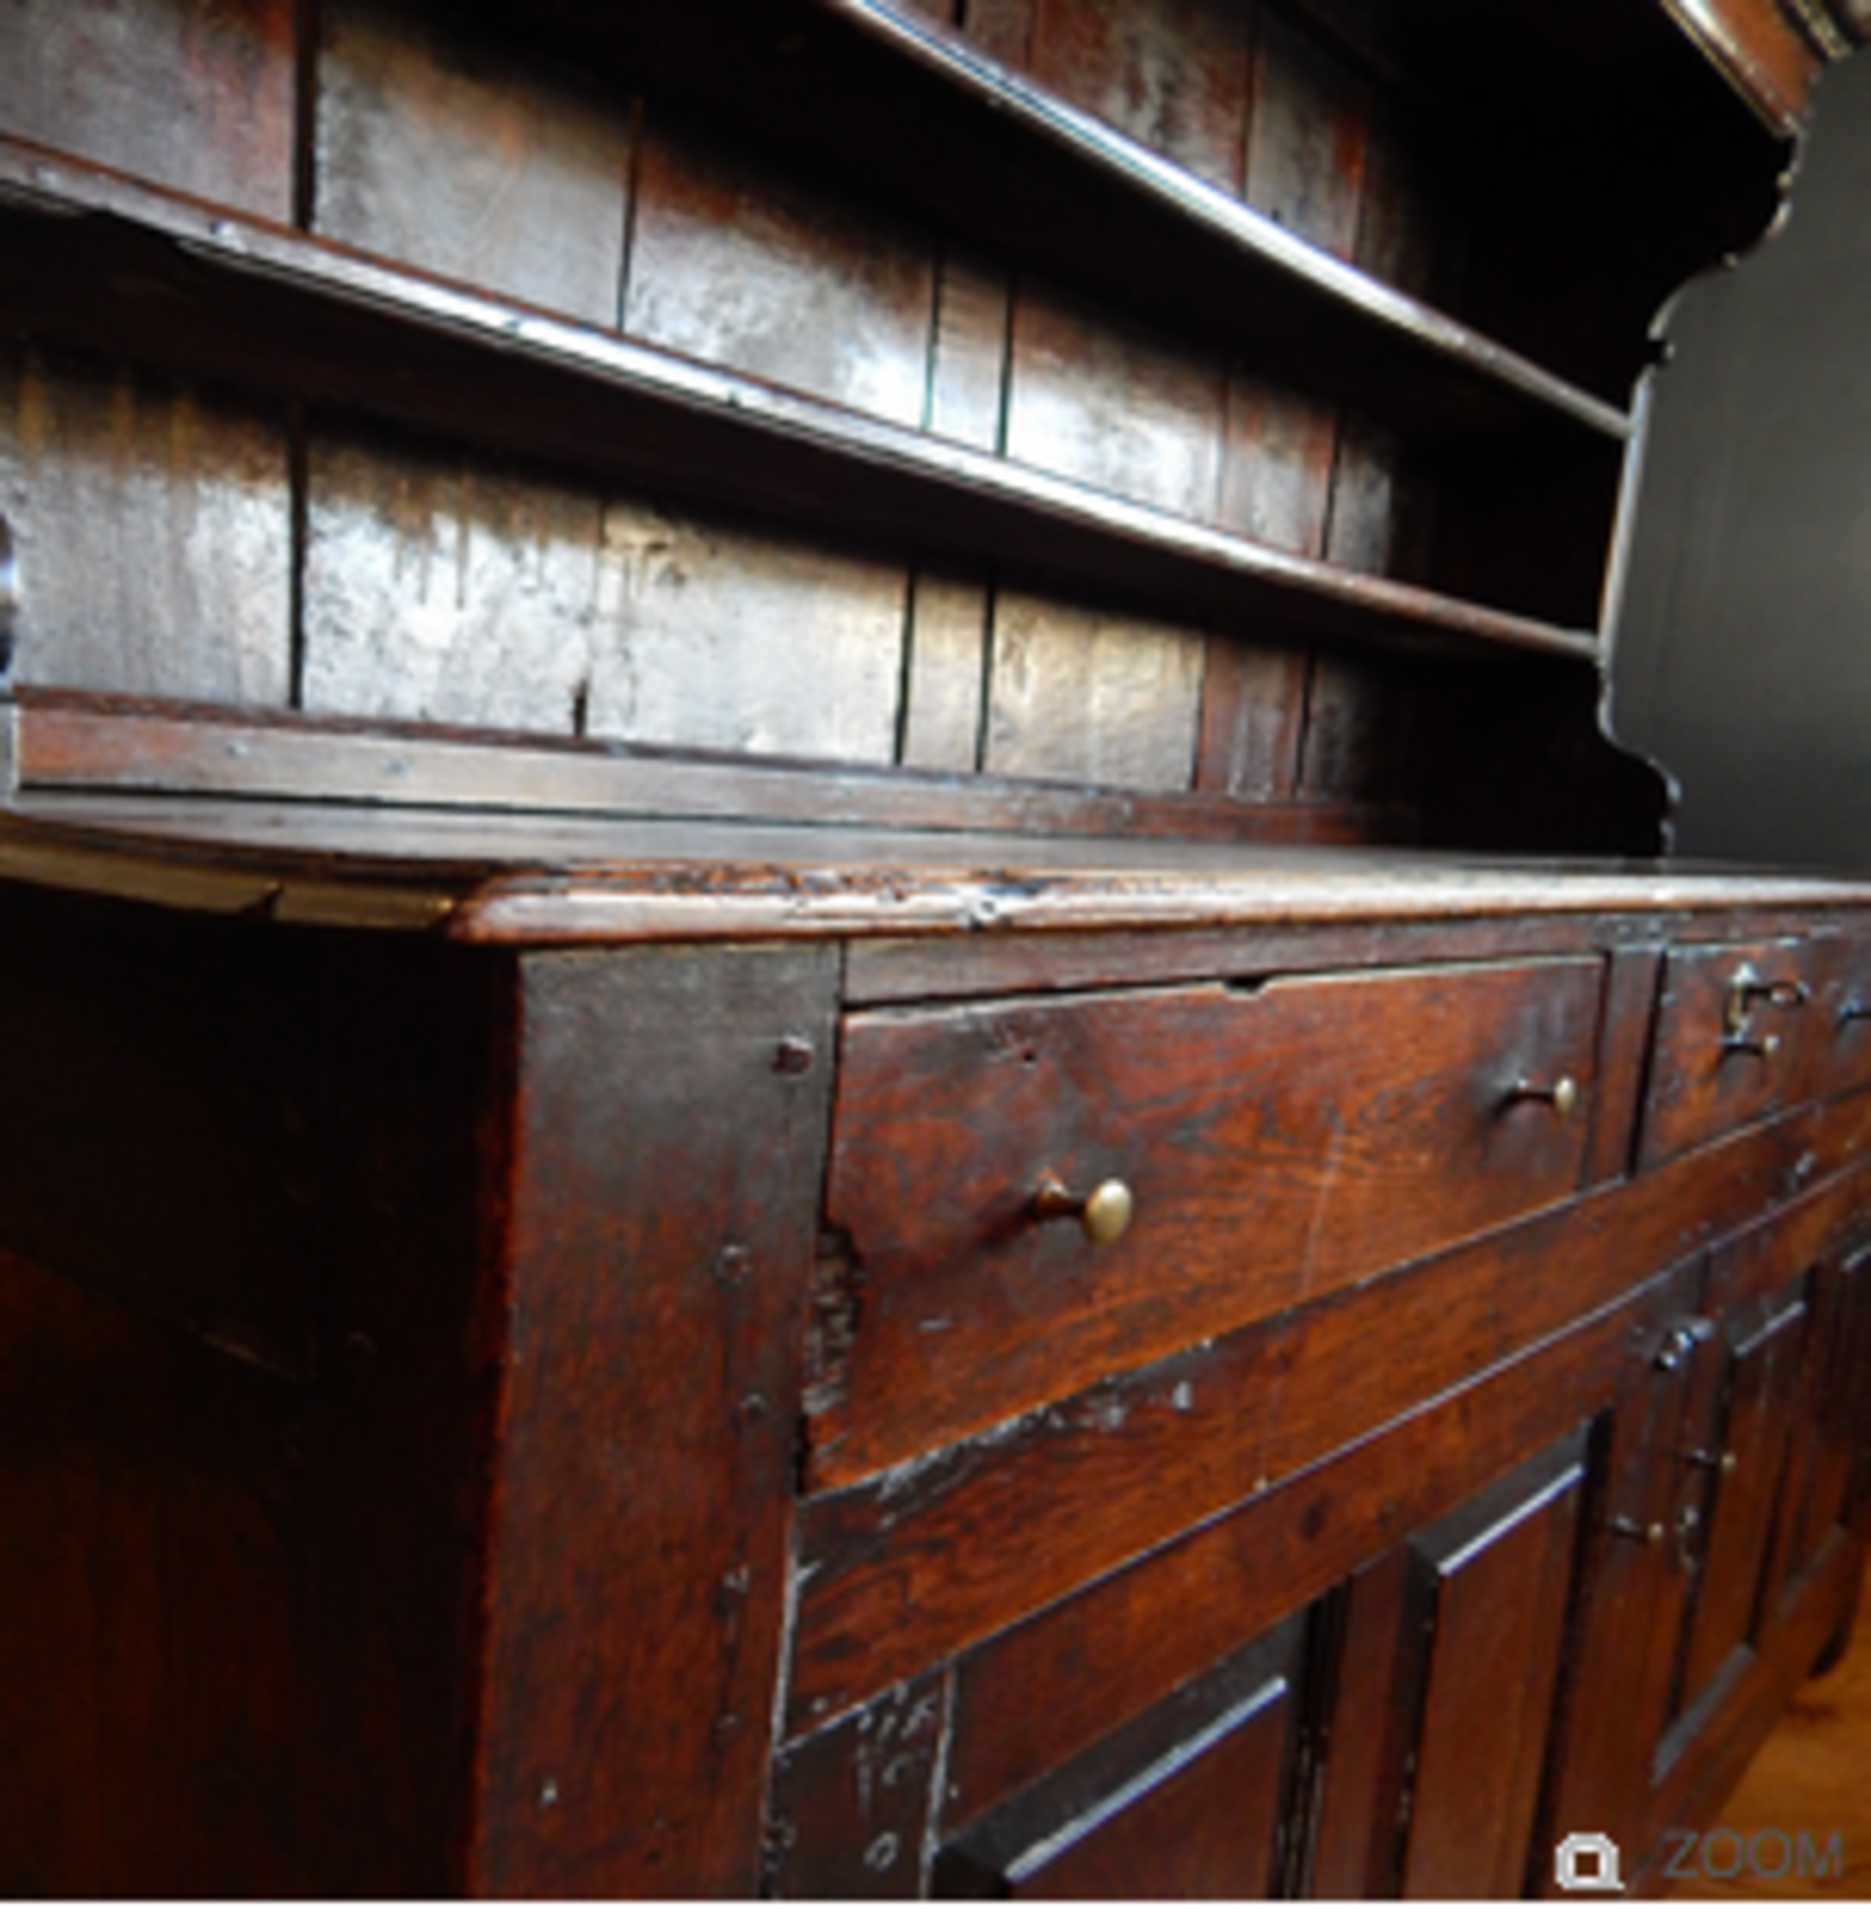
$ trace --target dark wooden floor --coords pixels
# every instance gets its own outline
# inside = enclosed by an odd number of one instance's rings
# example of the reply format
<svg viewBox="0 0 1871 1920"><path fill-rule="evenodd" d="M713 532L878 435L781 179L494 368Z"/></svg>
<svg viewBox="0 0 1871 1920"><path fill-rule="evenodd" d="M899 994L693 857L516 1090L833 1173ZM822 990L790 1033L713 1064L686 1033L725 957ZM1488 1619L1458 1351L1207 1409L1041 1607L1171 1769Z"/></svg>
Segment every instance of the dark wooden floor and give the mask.
<svg viewBox="0 0 1871 1920"><path fill-rule="evenodd" d="M1671 1896L1702 1899L1871 1898L1871 1589L1868 1585L1850 1652L1833 1671L1807 1683L1719 1816L1704 1830L1696 1855L1706 1870L1670 1885ZM1766 1872L1750 1871L1745 1862L1750 1851ZM1807 1836L1806 1871L1801 1871L1801 1835ZM1782 1855L1790 1855L1790 1867L1780 1871Z"/></svg>

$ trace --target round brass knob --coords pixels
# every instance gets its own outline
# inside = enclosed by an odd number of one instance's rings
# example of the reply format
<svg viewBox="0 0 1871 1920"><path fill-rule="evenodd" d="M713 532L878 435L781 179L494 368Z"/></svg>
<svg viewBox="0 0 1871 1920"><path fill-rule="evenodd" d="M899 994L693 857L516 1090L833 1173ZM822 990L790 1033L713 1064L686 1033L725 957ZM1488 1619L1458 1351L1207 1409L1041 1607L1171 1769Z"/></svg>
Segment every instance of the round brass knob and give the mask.
<svg viewBox="0 0 1871 1920"><path fill-rule="evenodd" d="M1044 1181L1033 1199L1033 1212L1038 1219L1077 1218L1086 1239L1095 1245L1108 1245L1120 1240L1130 1226L1134 1211L1134 1197L1130 1188L1120 1179L1112 1178L1101 1181L1085 1195L1074 1194L1056 1180Z"/></svg>

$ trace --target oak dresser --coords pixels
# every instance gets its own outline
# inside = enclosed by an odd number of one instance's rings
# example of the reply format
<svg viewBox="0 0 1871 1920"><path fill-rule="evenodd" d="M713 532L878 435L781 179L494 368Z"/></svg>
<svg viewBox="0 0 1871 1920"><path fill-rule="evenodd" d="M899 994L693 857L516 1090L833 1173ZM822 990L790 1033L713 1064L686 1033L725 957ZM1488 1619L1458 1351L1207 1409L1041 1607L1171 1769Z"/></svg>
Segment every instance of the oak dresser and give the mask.
<svg viewBox="0 0 1871 1920"><path fill-rule="evenodd" d="M1668 781L1600 729L1661 300L1771 224L1816 76L1871 26L1844 0L512 0L15 0L0 16L0 1059L0 1890L18 1896L1447 1896L1658 1888L1673 1836L1706 1823L1794 1688L1850 1631L1871 1506L1871 881L1698 867L1667 856Z"/></svg>

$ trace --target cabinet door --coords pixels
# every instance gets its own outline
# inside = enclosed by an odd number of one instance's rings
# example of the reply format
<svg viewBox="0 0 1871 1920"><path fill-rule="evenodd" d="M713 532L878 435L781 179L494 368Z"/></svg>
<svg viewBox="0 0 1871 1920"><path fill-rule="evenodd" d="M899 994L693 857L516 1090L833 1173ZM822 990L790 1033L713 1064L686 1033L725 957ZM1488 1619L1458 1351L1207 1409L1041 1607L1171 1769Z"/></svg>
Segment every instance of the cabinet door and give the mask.
<svg viewBox="0 0 1871 1920"><path fill-rule="evenodd" d="M1587 1429L1580 1428L1357 1573L1341 1597L1336 1681L1328 1721L1310 1891L1319 1897L1516 1897L1523 1890L1552 1715L1583 1493Z"/></svg>
<svg viewBox="0 0 1871 1920"><path fill-rule="evenodd" d="M1647 1801L1652 1760L1669 1719L1683 1609L1684 1575L1663 1516L1674 1510L1695 1353L1713 1329L1699 1314L1707 1262L1699 1256L1667 1275L1645 1317L1634 1327L1625 1373L1598 1435L1597 1493L1588 1530L1541 1854L1567 1833L1609 1835L1634 1859L1645 1839L1634 1823Z"/></svg>
<svg viewBox="0 0 1871 1920"><path fill-rule="evenodd" d="M1763 1606L1771 1608L1792 1597L1838 1525L1851 1525L1856 1486L1865 1468L1867 1423L1871 1418L1871 1244L1823 1263L1814 1275L1811 1296L1813 1330L1799 1393L1800 1410L1791 1435Z"/></svg>
<svg viewBox="0 0 1871 1920"><path fill-rule="evenodd" d="M1295 1707L1302 1621L1297 1615L965 1829L944 1847L935 1861L934 1891L961 1897L1262 1899L1277 1891L1297 1720Z"/></svg>
<svg viewBox="0 0 1871 1920"><path fill-rule="evenodd" d="M1719 1380L1715 1406L1687 1437L1670 1545L1689 1579L1677 1705L1688 1712L1719 1678L1725 1665L1754 1639L1765 1560L1788 1444L1788 1431L1809 1323L1806 1276L1801 1274L1772 1295L1727 1315L1706 1349L1708 1368Z"/></svg>

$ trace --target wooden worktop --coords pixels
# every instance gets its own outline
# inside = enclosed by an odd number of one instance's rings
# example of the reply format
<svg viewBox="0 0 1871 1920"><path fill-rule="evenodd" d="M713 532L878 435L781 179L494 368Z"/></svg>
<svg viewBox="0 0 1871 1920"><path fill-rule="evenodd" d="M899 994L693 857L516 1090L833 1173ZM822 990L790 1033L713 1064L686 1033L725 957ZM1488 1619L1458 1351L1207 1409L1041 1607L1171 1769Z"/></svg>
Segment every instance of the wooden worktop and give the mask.
<svg viewBox="0 0 1871 1920"><path fill-rule="evenodd" d="M424 930L475 943L549 944L710 937L748 938L1011 933L1340 923L1408 917L1444 921L1537 914L1633 915L1871 907L1871 881L1669 862L1527 860L1332 848L1091 840L734 822L577 817L489 809L407 808L112 795L20 795L0 821L0 876L196 910L309 922Z"/></svg>

